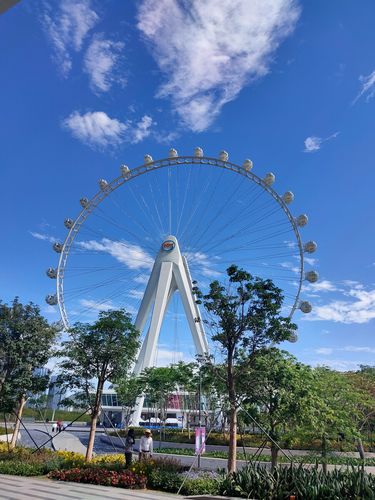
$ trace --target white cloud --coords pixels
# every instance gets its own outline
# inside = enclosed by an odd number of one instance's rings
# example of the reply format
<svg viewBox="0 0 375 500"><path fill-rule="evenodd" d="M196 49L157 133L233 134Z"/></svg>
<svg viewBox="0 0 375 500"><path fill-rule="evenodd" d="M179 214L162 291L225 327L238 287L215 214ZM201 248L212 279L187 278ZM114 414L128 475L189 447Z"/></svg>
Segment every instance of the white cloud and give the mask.
<svg viewBox="0 0 375 500"><path fill-rule="evenodd" d="M304 262L305 262L310 265L312 266L317 264L318 260L318 259L310 257L308 257L304 256ZM300 256L296 257L299 258L299 257Z"/></svg>
<svg viewBox="0 0 375 500"><path fill-rule="evenodd" d="M285 240L283 243L289 248L295 248L297 247L297 243L295 241L289 240ZM299 258L299 257L300 256L296 257Z"/></svg>
<svg viewBox="0 0 375 500"><path fill-rule="evenodd" d="M197 132L207 129L220 112L223 105L233 100L247 83L263 76L268 73L273 54L284 38L292 33L298 19L300 11L295 0L254 0L250 2L243 0L192 0L188 3L175 0L142 0L138 13L138 27L150 44L152 53L165 78L165 83L159 89L158 96L171 98L173 108L180 117L184 125Z"/></svg>
<svg viewBox="0 0 375 500"><path fill-rule="evenodd" d="M111 118L104 112L99 111L93 112L88 112L82 115L78 111L74 111L70 116L63 120L62 126L70 131L74 137L86 144L93 147L100 147L115 146L121 143L124 139L124 134L128 126L116 119Z"/></svg>
<svg viewBox="0 0 375 500"><path fill-rule="evenodd" d="M359 99L363 96L366 96L366 101L368 101L374 97L375 95L375 69L373 72L366 76L360 76L359 79L362 85L362 87L360 91L356 97L353 102L353 105Z"/></svg>
<svg viewBox="0 0 375 500"><path fill-rule="evenodd" d="M333 350L332 348L327 348L323 347L315 350L316 353L319 354L324 355L328 355L332 354Z"/></svg>
<svg viewBox="0 0 375 500"><path fill-rule="evenodd" d="M335 133L325 138L322 138L314 136L310 136L305 139L304 143L305 147L304 152L309 153L315 152L321 149L322 144L327 141L331 140L335 138L339 135L339 132L335 132Z"/></svg>
<svg viewBox="0 0 375 500"><path fill-rule="evenodd" d="M58 308L55 306L47 305L47 304L43 306L42 311L43 314L51 315L53 316L58 314Z"/></svg>
<svg viewBox="0 0 375 500"><path fill-rule="evenodd" d="M366 346L346 346L341 350L348 352L354 352L359 353L357 352L370 353L375 353L375 348L373 348Z"/></svg>
<svg viewBox="0 0 375 500"><path fill-rule="evenodd" d="M29 231L31 235L35 238L43 241L47 241L51 243L55 243L57 240L55 237L42 233L37 232Z"/></svg>
<svg viewBox="0 0 375 500"><path fill-rule="evenodd" d="M176 351L160 348L158 348L156 354L154 362L155 362L155 366L167 366L173 363L177 363L177 362L182 360L186 363L194 361L194 358L181 351Z"/></svg>
<svg viewBox="0 0 375 500"><path fill-rule="evenodd" d="M323 347L315 349L314 352L317 354L326 356L330 355L334 353L345 352L354 353L375 354L375 348L367 346L353 346L349 345L349 346L340 347L336 348ZM339 361L343 363L355 364L359 364L359 362L347 361ZM337 360L334 361L337 362Z"/></svg>
<svg viewBox="0 0 375 500"><path fill-rule="evenodd" d="M151 131L151 128L153 124L153 121L151 117L147 115L144 115L141 120L137 123L132 132L132 137L131 142L133 143L137 143L141 141L150 135Z"/></svg>
<svg viewBox="0 0 375 500"><path fill-rule="evenodd" d="M127 311L126 312L132 315L136 315L138 311L134 307L130 305L121 305L115 304L110 300L106 300L100 301L89 299L81 299L79 302L82 307L88 310L84 312L84 316L91 317L91 313L95 311L96 312L106 311L123 308ZM78 316L82 314L82 311L76 313Z"/></svg>
<svg viewBox="0 0 375 500"><path fill-rule="evenodd" d="M105 92L109 91L113 83L118 82L124 84L126 81L117 74L116 69L120 59L120 54L125 45L121 42L115 42L104 38L102 34L94 36L86 52L84 60L84 69L90 78L90 88L96 93Z"/></svg>
<svg viewBox="0 0 375 500"><path fill-rule="evenodd" d="M136 290L134 289L129 291L128 296L131 298L138 299L142 299L144 294L144 291Z"/></svg>
<svg viewBox="0 0 375 500"><path fill-rule="evenodd" d="M132 121L122 122L117 119L109 117L105 112L99 111L82 114L75 110L72 114L62 121L63 128L69 130L74 137L90 147L95 148L103 149L111 146L115 147L125 142L138 143L151 134L151 128L154 123L150 116L144 115L139 122L133 125Z"/></svg>
<svg viewBox="0 0 375 500"><path fill-rule="evenodd" d="M290 262L282 262L281 261L280 266L286 269L288 269L295 274L299 274L300 272L300 268L294 265L294 263Z"/></svg>
<svg viewBox="0 0 375 500"><path fill-rule="evenodd" d="M133 281L135 281L137 283L143 284L147 284L150 276L143 274L136 276Z"/></svg>
<svg viewBox="0 0 375 500"><path fill-rule="evenodd" d="M212 261L217 258L211 258L206 254L202 252L186 252L185 256L188 262L190 268L199 269L198 275L204 276L210 278L217 278L223 274L214 269Z"/></svg>
<svg viewBox="0 0 375 500"><path fill-rule="evenodd" d="M130 269L136 270L137 269L151 269L153 262L152 257L144 250L140 246L129 243L125 241L115 241L105 238L99 241L93 240L79 242L78 245L84 249L107 253Z"/></svg>
<svg viewBox="0 0 375 500"><path fill-rule="evenodd" d="M63 0L57 3L54 3L49 7L47 3L47 10L44 14L42 19L44 27L51 41L55 51L55 56L57 64L63 76L67 76L72 66L71 51L79 52L88 33L95 25L98 21L99 17L91 7L91 0Z"/></svg>
<svg viewBox="0 0 375 500"><path fill-rule="evenodd" d="M361 324L366 323L375 318L375 290L367 290L356 287L342 292L346 297L350 297L350 300L333 300L324 305L315 305L312 312L303 318L310 321L330 321L348 324Z"/></svg>
<svg viewBox="0 0 375 500"><path fill-rule="evenodd" d="M85 308L90 309L96 311L104 311L111 310L115 309L115 307L112 302L112 301L108 300L98 301L87 299L82 299L79 301L81 306Z"/></svg>
<svg viewBox="0 0 375 500"><path fill-rule="evenodd" d="M310 283L305 285L303 289L314 292L320 292L324 291L331 292L340 290L336 287L336 285L335 284L328 280L324 280L314 283Z"/></svg>
<svg viewBox="0 0 375 500"><path fill-rule="evenodd" d="M361 363L362 362L356 361L345 360L339 359L319 359L309 363L313 366L323 366L339 371L351 371L358 370Z"/></svg>

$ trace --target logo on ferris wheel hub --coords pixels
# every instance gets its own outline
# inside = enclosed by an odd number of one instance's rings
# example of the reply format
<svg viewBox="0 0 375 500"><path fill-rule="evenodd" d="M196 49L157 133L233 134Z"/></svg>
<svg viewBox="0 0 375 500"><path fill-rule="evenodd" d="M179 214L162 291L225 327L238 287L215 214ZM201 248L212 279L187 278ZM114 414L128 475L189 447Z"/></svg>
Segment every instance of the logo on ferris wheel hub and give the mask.
<svg viewBox="0 0 375 500"><path fill-rule="evenodd" d="M175 244L172 240L167 240L163 242L162 246L163 250L168 251L174 250Z"/></svg>

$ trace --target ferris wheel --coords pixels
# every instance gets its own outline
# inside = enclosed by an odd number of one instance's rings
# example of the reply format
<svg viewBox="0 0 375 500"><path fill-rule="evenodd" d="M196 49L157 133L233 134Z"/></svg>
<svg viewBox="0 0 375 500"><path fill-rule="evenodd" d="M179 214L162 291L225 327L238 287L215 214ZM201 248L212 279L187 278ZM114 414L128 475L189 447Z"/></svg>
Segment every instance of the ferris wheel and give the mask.
<svg viewBox="0 0 375 500"><path fill-rule="evenodd" d="M197 281L203 292L214 279L225 279L225 270L232 263L244 268L253 275L272 280L282 291L284 297L283 314L290 317L298 310L308 314L312 309L311 303L300 298L303 281L316 282L319 275L313 270L304 271L304 254L316 252L317 246L313 240L302 244L300 230L309 222L306 215L293 216L288 208L295 198L291 190L279 195L273 188L275 174L268 173L261 177L254 173L252 160L246 159L241 166L231 162L227 152L221 151L218 158L205 156L201 148L196 148L192 156L179 156L175 148L170 150L167 158L155 160L149 155L145 155L143 164L131 169L125 165L120 166L120 175L111 181L99 179L99 190L91 199L84 197L80 200L81 210L77 217L65 219L64 224L68 232L63 240L53 243L53 248L59 255L58 265L47 269L47 276L56 281L56 292L46 296L48 305L58 305L64 327L68 329L75 321L90 321L98 311L123 307L134 316L138 314L160 249L168 252L168 244L178 245L190 283Z"/></svg>

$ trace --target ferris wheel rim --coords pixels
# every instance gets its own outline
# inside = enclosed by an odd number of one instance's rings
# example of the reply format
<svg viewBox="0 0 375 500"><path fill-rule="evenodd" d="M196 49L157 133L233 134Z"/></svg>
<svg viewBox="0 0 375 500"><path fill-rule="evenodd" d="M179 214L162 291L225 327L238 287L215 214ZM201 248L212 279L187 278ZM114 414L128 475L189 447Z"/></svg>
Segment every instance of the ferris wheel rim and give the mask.
<svg viewBox="0 0 375 500"><path fill-rule="evenodd" d="M286 215L291 225L297 241L298 250L300 259L299 268L298 285L295 299L288 317L291 318L298 307L303 282L304 264L304 251L297 223L283 199L274 189L261 178L252 172L237 164L229 161L207 156L198 156L182 155L184 156L171 157L154 160L140 165L130 170L126 176L120 175L107 184L105 188L100 190L92 197L74 220L63 243L56 272L56 296L63 326L67 330L70 328L68 316L65 308L64 293L64 281L65 269L69 254L70 249L82 225L93 211L114 191L129 181L147 173L167 167L171 166L194 165L204 165L221 168L239 174L255 183L271 195L273 199L277 202Z"/></svg>

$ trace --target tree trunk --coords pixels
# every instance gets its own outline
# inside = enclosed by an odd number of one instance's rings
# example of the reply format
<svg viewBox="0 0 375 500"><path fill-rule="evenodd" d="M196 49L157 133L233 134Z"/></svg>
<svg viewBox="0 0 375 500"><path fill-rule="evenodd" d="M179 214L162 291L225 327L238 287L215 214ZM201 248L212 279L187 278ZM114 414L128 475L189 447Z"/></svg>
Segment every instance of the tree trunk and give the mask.
<svg viewBox="0 0 375 500"><path fill-rule="evenodd" d="M327 442L326 437L327 436L323 435L322 440L322 469L324 474L327 474Z"/></svg>
<svg viewBox="0 0 375 500"><path fill-rule="evenodd" d="M273 441L271 441L271 468L272 470L277 467L278 459L278 455L279 449L275 442L277 441L278 437L275 431L276 430L271 429L270 433L270 437L271 437Z"/></svg>
<svg viewBox="0 0 375 500"><path fill-rule="evenodd" d="M18 418L16 420L14 429L11 441L10 442L9 447L10 449L14 449L16 445L19 432L20 428L20 421L22 417L22 414L24 406L26 402L26 398L22 397L19 403L19 405L16 414Z"/></svg>
<svg viewBox="0 0 375 500"><path fill-rule="evenodd" d="M361 459L364 460L365 458L365 453L362 440L363 439L359 438L357 440L357 449Z"/></svg>
<svg viewBox="0 0 375 500"><path fill-rule="evenodd" d="M228 473L230 474L236 471L236 466L237 444L237 409L235 405L230 407L230 428L229 439L228 462Z"/></svg>
<svg viewBox="0 0 375 500"><path fill-rule="evenodd" d="M97 419L99 415L101 403L101 399L104 383L104 381L100 380L98 382L96 395L95 397L95 401L92 412L91 417L91 424L86 454L86 460L87 462L91 461L93 453L94 444L97 425Z"/></svg>
<svg viewBox="0 0 375 500"><path fill-rule="evenodd" d="M228 354L227 379L228 385L228 392L230 407L230 426L229 439L228 462L228 473L230 474L236 471L237 445L237 413L235 383L233 371L233 353L229 351Z"/></svg>
<svg viewBox="0 0 375 500"><path fill-rule="evenodd" d="M278 463L278 449L273 442L271 445L271 468L272 470L276 468Z"/></svg>

